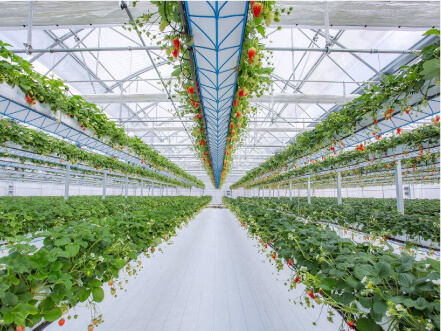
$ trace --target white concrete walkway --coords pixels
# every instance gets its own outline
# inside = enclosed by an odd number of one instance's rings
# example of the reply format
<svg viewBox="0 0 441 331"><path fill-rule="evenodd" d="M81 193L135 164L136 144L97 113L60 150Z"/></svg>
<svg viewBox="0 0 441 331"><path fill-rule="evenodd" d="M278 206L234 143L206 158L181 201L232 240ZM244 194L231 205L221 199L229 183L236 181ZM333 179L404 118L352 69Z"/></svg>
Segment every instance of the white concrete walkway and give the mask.
<svg viewBox="0 0 441 331"><path fill-rule="evenodd" d="M234 218L230 211L223 209L205 209L184 229L173 240L173 245L168 246L163 244L163 253L155 253L154 258L142 258L144 269L135 277L129 277L129 283L125 285L126 292L118 290L118 298L111 297L107 288L105 300L97 306L105 321L96 329L101 331L144 330L237 330L241 331L274 330L338 330L341 320L337 314L334 324L327 322L326 307L320 316L320 308L305 309L299 305L294 305L290 300L300 296L301 290L290 292L284 282L291 274L286 268L278 275L275 266L269 263L265 255L258 251L257 242L247 237L246 232ZM75 308L79 318L68 320L61 329L56 322L47 327L48 331L58 330L77 331L87 330L87 326L90 322L90 311L83 306ZM317 326L313 326L313 321L317 321Z"/></svg>

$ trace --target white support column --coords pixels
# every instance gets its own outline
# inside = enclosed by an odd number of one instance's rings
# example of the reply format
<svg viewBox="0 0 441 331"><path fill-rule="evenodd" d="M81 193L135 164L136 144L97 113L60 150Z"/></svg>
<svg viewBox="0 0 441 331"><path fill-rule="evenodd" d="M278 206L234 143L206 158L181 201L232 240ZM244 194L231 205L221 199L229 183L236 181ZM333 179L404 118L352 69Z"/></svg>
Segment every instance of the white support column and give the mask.
<svg viewBox="0 0 441 331"><path fill-rule="evenodd" d="M154 184L152 181L151 188L151 195L153 198L154 194Z"/></svg>
<svg viewBox="0 0 441 331"><path fill-rule="evenodd" d="M128 175L126 175L125 190L125 199L127 199L128 195Z"/></svg>
<svg viewBox="0 0 441 331"><path fill-rule="evenodd" d="M191 185L189 192L189 196L191 196L191 193L192 187Z"/></svg>
<svg viewBox="0 0 441 331"><path fill-rule="evenodd" d="M308 177L307 186L307 196L308 204L311 204L311 199L310 184L310 180Z"/></svg>
<svg viewBox="0 0 441 331"><path fill-rule="evenodd" d="M106 190L107 174L104 170L103 175L103 185L102 190L103 188L102 193L102 199L105 199L106 197Z"/></svg>
<svg viewBox="0 0 441 331"><path fill-rule="evenodd" d="M231 198L233 198L233 189L231 189Z"/></svg>
<svg viewBox="0 0 441 331"><path fill-rule="evenodd" d="M67 164L66 167L65 182L64 199L64 200L68 200L69 196L69 192L70 178L70 164Z"/></svg>
<svg viewBox="0 0 441 331"><path fill-rule="evenodd" d="M292 183L290 180L289 185L289 196L291 202L292 200Z"/></svg>
<svg viewBox="0 0 441 331"><path fill-rule="evenodd" d="M396 161L395 170L395 174L396 192L397 206L397 210L402 214L404 214L404 201L403 192L402 173L401 160L397 160L399 161Z"/></svg>
<svg viewBox="0 0 441 331"><path fill-rule="evenodd" d="M166 189L166 196L170 195L169 194L168 188L169 189L168 185L167 184Z"/></svg>
<svg viewBox="0 0 441 331"><path fill-rule="evenodd" d="M280 187L278 184L277 189L277 198L280 199Z"/></svg>
<svg viewBox="0 0 441 331"><path fill-rule="evenodd" d="M342 205L342 198L341 181L341 172L337 172L337 197L338 205Z"/></svg>
<svg viewBox="0 0 441 331"><path fill-rule="evenodd" d="M141 183L140 192L140 196L143 197L143 180L141 177Z"/></svg>

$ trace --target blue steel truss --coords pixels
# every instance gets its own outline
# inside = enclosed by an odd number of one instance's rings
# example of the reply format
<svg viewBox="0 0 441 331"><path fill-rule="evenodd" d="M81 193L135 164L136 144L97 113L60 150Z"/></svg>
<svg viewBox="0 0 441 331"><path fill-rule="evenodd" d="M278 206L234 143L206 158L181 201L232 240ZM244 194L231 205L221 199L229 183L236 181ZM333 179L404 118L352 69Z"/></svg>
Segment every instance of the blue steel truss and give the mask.
<svg viewBox="0 0 441 331"><path fill-rule="evenodd" d="M3 95L0 94L0 114L9 118L37 128L52 134L69 140L73 142L79 147L86 147L93 151L125 161L133 165L139 166L145 169L194 186L195 185L166 171L158 171L152 166L144 164L139 156L133 155L124 149L116 149L94 137L92 132L81 128L77 121L70 118L63 114L55 115L51 110L39 105L38 108L23 104L25 99L20 95L21 91L17 92L13 89L3 84L0 91Z"/></svg>
<svg viewBox="0 0 441 331"><path fill-rule="evenodd" d="M231 111L233 103L237 80L237 72L240 61L244 33L248 10L248 1L193 1L186 1L185 3L190 33L195 39L193 44L196 68L200 91L202 108L206 119L208 144L211 156L216 188L219 188L220 179L227 142Z"/></svg>

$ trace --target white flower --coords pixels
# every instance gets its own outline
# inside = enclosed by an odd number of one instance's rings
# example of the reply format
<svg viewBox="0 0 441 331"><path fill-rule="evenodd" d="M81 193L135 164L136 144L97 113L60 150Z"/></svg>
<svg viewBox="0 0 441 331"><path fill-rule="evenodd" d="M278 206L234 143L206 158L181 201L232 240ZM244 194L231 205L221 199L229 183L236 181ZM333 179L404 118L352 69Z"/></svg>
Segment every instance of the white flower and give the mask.
<svg viewBox="0 0 441 331"><path fill-rule="evenodd" d="M368 277L364 276L361 282L364 284L365 282L366 284L367 279L367 278Z"/></svg>
<svg viewBox="0 0 441 331"><path fill-rule="evenodd" d="M429 322L429 323L426 324L426 330L432 330L433 328L433 324Z"/></svg>
<svg viewBox="0 0 441 331"><path fill-rule="evenodd" d="M92 253L89 255L93 258L96 256L94 255L96 254Z"/></svg>
<svg viewBox="0 0 441 331"><path fill-rule="evenodd" d="M307 269L307 267L303 266L299 269L302 271L306 271Z"/></svg>
<svg viewBox="0 0 441 331"><path fill-rule="evenodd" d="M400 304L399 304L395 306L395 309L398 311L404 311L405 310L403 306Z"/></svg>
<svg viewBox="0 0 441 331"><path fill-rule="evenodd" d="M432 265L429 264L425 264L425 268L427 269Z"/></svg>
<svg viewBox="0 0 441 331"><path fill-rule="evenodd" d="M105 259L101 256L98 257L100 258L98 258L100 262L103 262L104 260Z"/></svg>
<svg viewBox="0 0 441 331"><path fill-rule="evenodd" d="M386 313L387 318L388 317L392 316L391 315L391 314L388 310Z"/></svg>
<svg viewBox="0 0 441 331"><path fill-rule="evenodd" d="M1 319L0 322L0 324L4 324L4 320Z"/></svg>

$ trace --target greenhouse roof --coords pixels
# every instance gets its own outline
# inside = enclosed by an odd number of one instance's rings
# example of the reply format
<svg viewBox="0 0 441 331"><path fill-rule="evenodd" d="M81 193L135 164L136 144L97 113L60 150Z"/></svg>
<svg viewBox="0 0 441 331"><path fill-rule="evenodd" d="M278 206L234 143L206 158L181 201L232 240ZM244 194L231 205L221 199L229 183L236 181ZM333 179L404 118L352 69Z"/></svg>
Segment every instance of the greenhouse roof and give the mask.
<svg viewBox="0 0 441 331"><path fill-rule="evenodd" d="M294 1L280 3L283 8L293 7L292 15L282 15L279 23L273 23L267 30L268 38L260 40L273 54L272 88L261 98L252 99L252 105L259 109L250 119L249 131L241 147L236 151L232 169L225 182L227 187L295 138L299 133L309 130L323 117L360 94L363 86L375 83L381 73L412 61L414 57L408 50L421 48L426 37L421 36L428 29L439 26L439 1L346 2L344 6L339 2ZM109 118L123 126L128 134L137 136L189 173L203 180L207 187L211 186L209 177L193 149L195 142L191 134L194 119L189 116L175 116L182 101L173 89L167 87L166 82L176 80L172 74L175 69L157 43L162 36L157 23L149 26L150 36L140 35L128 25L130 17L137 17L155 8L151 3L139 2L134 8L131 1L123 11L119 1L50 2L40 1L33 5L31 44L34 50L46 50L46 52L18 53L34 65L37 72L62 78L71 88L70 92L82 96L102 107ZM13 50L22 51L29 38L29 2L3 2L0 14L0 40L11 44ZM325 19L325 11L329 17L329 23ZM50 48L60 52L49 52Z"/></svg>

